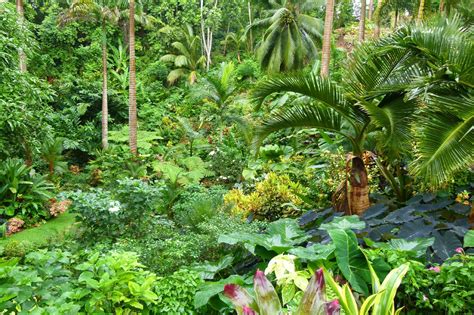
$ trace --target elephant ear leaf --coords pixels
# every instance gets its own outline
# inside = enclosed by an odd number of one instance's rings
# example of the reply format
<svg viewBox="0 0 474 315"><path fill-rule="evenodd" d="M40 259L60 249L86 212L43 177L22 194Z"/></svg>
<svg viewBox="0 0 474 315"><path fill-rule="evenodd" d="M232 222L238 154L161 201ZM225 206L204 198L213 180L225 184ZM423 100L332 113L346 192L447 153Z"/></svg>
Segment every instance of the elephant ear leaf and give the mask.
<svg viewBox="0 0 474 315"><path fill-rule="evenodd" d="M464 247L474 247L474 230L471 230L467 232L464 238Z"/></svg>
<svg viewBox="0 0 474 315"><path fill-rule="evenodd" d="M335 253L337 265L346 279L351 285L353 289L368 296L368 283L370 283L370 273L367 260L364 254L359 247L358 244L357 238L354 232L350 230L334 229L330 229L328 232L335 246Z"/></svg>

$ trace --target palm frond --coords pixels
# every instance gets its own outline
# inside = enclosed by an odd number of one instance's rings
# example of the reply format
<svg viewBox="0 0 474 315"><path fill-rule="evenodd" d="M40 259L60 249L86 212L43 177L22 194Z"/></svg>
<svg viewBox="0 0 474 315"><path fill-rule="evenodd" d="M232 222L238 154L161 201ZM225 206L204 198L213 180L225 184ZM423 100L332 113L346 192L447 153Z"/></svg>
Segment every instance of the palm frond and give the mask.
<svg viewBox="0 0 474 315"><path fill-rule="evenodd" d="M268 119L264 120L260 127L258 127L255 133L254 143L254 147L258 148L266 137L273 132L290 128L300 128L304 127L309 128L316 128L341 134L350 140L350 136L343 132L343 117L336 111L330 108L320 106L314 105L309 105L297 106L289 108L285 108L271 115Z"/></svg>
<svg viewBox="0 0 474 315"><path fill-rule="evenodd" d="M435 186L439 186L448 180L457 171L470 167L474 162L473 150L474 146L474 98L472 95L466 98L452 97L431 97L429 106L436 109L449 108L453 107L455 103L462 104L465 108L465 113L463 117L458 116L446 111L430 110L424 112L420 120L422 120L416 124L420 126L416 134L416 158L412 165L412 173L417 176L420 176Z"/></svg>
<svg viewBox="0 0 474 315"><path fill-rule="evenodd" d="M341 90L337 85L326 79L313 74L306 76L299 74L291 74L293 75L277 76L261 82L256 86L252 92L252 101L261 106L265 98L275 93L286 92L292 92L307 96L333 109L338 112L350 122L358 121L362 122L364 118L359 116L359 112L347 102Z"/></svg>

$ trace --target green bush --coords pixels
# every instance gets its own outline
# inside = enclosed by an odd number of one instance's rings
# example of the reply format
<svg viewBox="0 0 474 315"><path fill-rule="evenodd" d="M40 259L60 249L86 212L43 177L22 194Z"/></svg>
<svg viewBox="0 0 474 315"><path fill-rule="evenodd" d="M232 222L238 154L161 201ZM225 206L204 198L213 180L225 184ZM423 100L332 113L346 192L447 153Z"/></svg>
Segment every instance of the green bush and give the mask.
<svg viewBox="0 0 474 315"><path fill-rule="evenodd" d="M174 205L172 209L174 216L179 223L184 226L188 226L195 228L200 223L208 219L217 214L223 203L223 196L227 191L226 189L220 186L212 186L211 188L207 189L199 185L196 185L187 187L186 191L181 194L178 202Z"/></svg>
<svg viewBox="0 0 474 315"><path fill-rule="evenodd" d="M17 159L7 159L0 163L0 216L11 217L17 216L34 221L49 217L49 213L45 206L46 202L53 197L52 191L54 187L44 176L34 174L32 168L25 165L24 161Z"/></svg>
<svg viewBox="0 0 474 315"><path fill-rule="evenodd" d="M199 274L193 271L185 270L179 270L169 276L158 279L155 286L155 290L158 297L155 309L157 314L196 314L194 307L194 297L198 287L204 281L200 278Z"/></svg>
<svg viewBox="0 0 474 315"><path fill-rule="evenodd" d="M103 238L108 239L115 240L120 237L130 236L133 237L140 237L147 232L150 226L154 213L158 206L159 199L161 195L160 188L150 185L139 180L126 179L117 181L117 186L113 193L100 189L96 189L89 192L84 192L80 191L68 194L67 197L73 201L70 211L76 213L79 221L84 232L84 237L91 240L95 240Z"/></svg>

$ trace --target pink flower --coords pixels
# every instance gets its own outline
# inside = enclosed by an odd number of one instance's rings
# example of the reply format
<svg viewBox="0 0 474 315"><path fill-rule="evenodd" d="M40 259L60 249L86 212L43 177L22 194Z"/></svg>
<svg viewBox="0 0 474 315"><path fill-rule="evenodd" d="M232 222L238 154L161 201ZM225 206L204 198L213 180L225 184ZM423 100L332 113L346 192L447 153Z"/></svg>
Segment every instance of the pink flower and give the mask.
<svg viewBox="0 0 474 315"><path fill-rule="evenodd" d="M247 306L244 306L243 309L243 313L241 314L246 315L256 315L256 312L251 308Z"/></svg>
<svg viewBox="0 0 474 315"><path fill-rule="evenodd" d="M429 270L439 273L441 271L439 266L433 266L435 267L430 267Z"/></svg>
<svg viewBox="0 0 474 315"><path fill-rule="evenodd" d="M326 311L328 315L336 315L340 314L340 305L338 300L337 299L327 303L326 306Z"/></svg>
<svg viewBox="0 0 474 315"><path fill-rule="evenodd" d="M464 252L463 248L461 247L459 247L455 249L455 252L459 254L463 254Z"/></svg>

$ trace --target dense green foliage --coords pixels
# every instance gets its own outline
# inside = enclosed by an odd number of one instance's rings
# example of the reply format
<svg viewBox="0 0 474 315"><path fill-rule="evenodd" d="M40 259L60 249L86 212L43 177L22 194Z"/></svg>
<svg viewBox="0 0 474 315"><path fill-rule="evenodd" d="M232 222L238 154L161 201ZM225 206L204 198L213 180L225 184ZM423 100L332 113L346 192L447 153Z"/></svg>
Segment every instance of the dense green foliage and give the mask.
<svg viewBox="0 0 474 315"><path fill-rule="evenodd" d="M360 8L360 1L343 0L331 1L282 0L169 1L125 2L88 0L28 2L0 1L0 314L278 314L398 314L464 314L474 310L473 158L474 144L474 76L473 11L469 1L375 1L374 8Z"/></svg>

